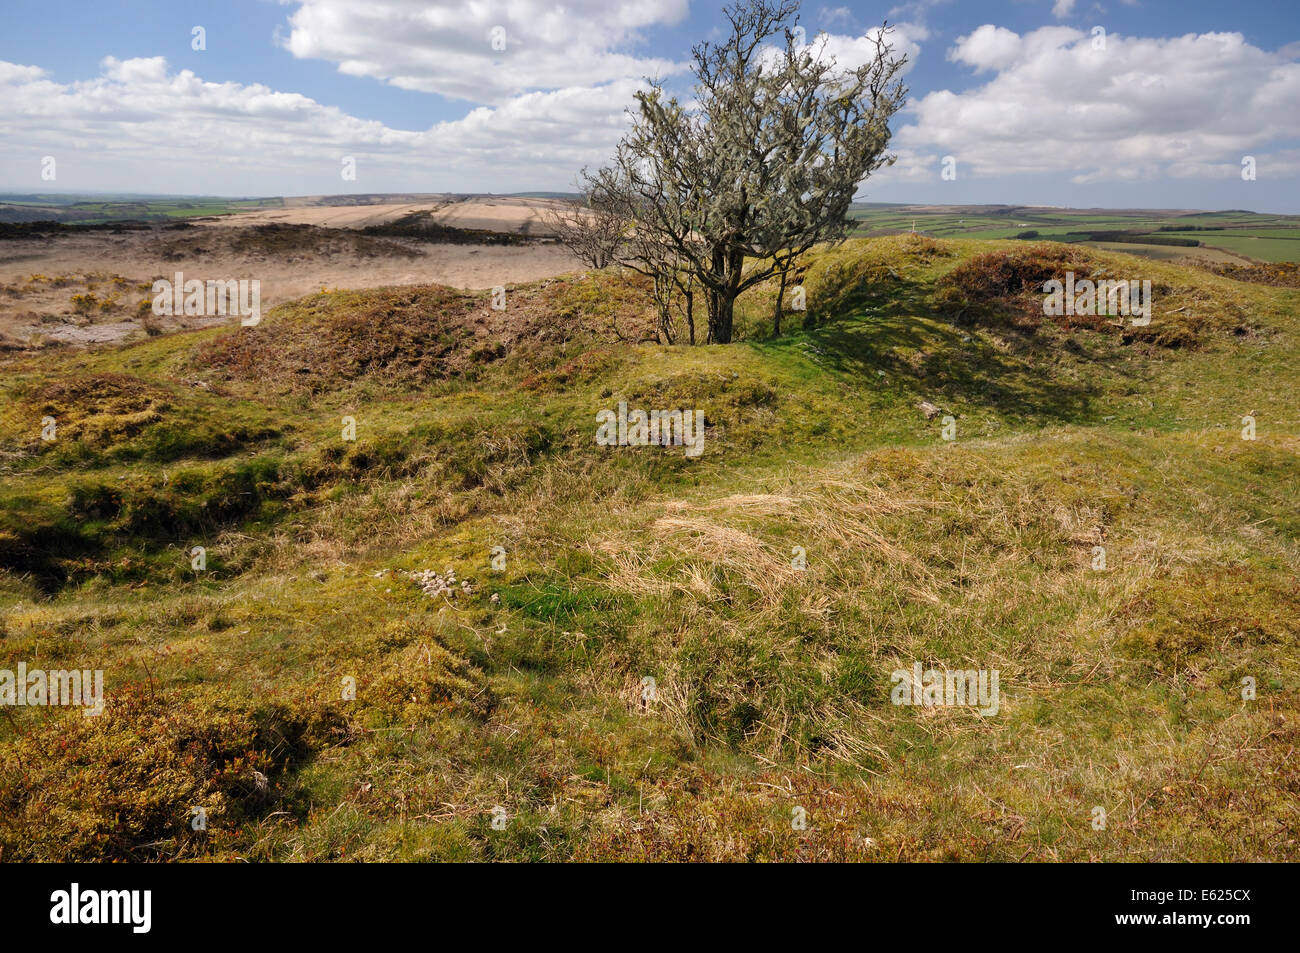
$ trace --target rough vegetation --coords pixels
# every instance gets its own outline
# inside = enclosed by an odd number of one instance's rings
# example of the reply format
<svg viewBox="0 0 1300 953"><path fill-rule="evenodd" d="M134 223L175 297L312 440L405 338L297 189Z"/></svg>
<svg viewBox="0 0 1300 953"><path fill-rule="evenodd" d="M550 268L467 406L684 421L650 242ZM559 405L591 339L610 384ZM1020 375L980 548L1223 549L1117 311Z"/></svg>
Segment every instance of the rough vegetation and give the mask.
<svg viewBox="0 0 1300 953"><path fill-rule="evenodd" d="M0 859L1297 860L1299 543L1298 291L1079 247L900 237L815 251L806 266L809 326L771 336L773 283L739 300L736 344L689 348L643 343L655 316L644 282L607 272L510 289L504 313L487 296L431 287L313 295L269 313L260 325L160 335L125 347L0 355L0 667L103 669L107 704L98 718L59 707L0 707ZM1153 280L1156 312L1148 329L1045 319L1033 284L1061 269ZM914 665L1000 670L1000 713L891 705L891 672ZM597 447L595 414L624 402L643 409L698 408L705 413L705 449ZM58 420L58 439L41 439L43 417Z"/></svg>
<svg viewBox="0 0 1300 953"><path fill-rule="evenodd" d="M199 260L211 255L232 255L254 262L273 257L294 260L293 256L345 256L356 259L398 257L412 259L420 257L420 251L397 242L350 229L325 228L304 224L265 224L239 228L203 229L182 228L161 233L149 246L150 255L162 261Z"/></svg>

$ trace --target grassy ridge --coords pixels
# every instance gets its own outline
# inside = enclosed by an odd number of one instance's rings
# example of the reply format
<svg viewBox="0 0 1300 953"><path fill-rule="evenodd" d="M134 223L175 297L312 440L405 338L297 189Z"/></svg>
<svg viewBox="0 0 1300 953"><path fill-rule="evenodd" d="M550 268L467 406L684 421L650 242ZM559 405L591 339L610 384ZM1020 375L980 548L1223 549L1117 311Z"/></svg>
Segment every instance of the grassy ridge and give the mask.
<svg viewBox="0 0 1300 953"><path fill-rule="evenodd" d="M1297 631L1297 292L1079 247L897 238L855 242L817 256L806 272L811 329L769 338L770 301L756 293L740 315L747 341L718 349L637 344L649 320L642 286L610 274L512 288L504 316L483 296L435 288L315 295L275 310L258 326L165 336L120 349L10 360L0 412L0 666L104 668L109 702L104 716L19 707L0 720L0 843L4 858L507 859L1295 859ZM1158 291L1150 328L1047 321L1019 278L1066 263L1081 275L1150 278ZM913 664L1001 671L1000 714L890 705L890 672ZM595 413L625 399L631 407L703 409L705 452L595 446ZM451 568L457 582L430 598L405 573ZM43 416L59 421L59 440L40 441ZM191 571L189 550L207 548L207 571ZM1240 439L1245 413L1258 420L1258 440ZM941 414L955 418L957 441L941 440ZM1241 700L1244 676L1257 679L1258 700ZM341 440L342 417L356 419L357 441ZM193 807L206 809L207 832L190 828ZM807 810L807 830L792 829L793 808ZM1106 831L1090 826L1095 806L1108 813Z"/></svg>

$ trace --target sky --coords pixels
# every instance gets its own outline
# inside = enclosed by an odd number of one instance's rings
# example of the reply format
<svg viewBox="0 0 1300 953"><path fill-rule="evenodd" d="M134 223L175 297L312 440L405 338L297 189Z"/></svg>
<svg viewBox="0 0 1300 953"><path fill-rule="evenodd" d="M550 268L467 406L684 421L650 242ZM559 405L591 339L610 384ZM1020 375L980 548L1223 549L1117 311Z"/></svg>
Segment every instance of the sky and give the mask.
<svg viewBox="0 0 1300 953"><path fill-rule="evenodd" d="M151 0L0 0L0 191L27 193L63 191L248 196L415 192L572 191L580 168L604 163L625 127L634 92L651 76L687 99L691 45L723 36L722 4L697 0ZM876 202L1228 209L1300 213L1300 2L1293 0L889 0L881 3L804 0L800 23L808 40L845 67L862 63L869 33L889 21L896 52L907 55L908 104L892 123L895 164L864 181L858 198Z"/></svg>

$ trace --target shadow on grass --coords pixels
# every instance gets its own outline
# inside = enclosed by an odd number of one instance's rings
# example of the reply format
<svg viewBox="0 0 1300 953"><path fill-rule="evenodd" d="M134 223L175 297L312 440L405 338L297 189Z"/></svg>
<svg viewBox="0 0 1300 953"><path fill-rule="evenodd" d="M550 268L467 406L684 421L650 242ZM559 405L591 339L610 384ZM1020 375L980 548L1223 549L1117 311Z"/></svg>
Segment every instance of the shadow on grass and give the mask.
<svg viewBox="0 0 1300 953"><path fill-rule="evenodd" d="M907 284L887 293L859 297L851 317L834 320L778 339L753 343L760 350L785 347L800 340L815 349L820 364L848 376L874 380L882 370L890 380L931 401L983 406L1005 417L1064 423L1084 423L1093 421L1093 402L1103 391L1099 385L1068 380L1059 373L1058 361L1078 357L1076 350L1063 345L1054 351L1049 341L1029 339L1018 354L1003 351L934 310L925 285ZM1023 334L1008 330L1004 335L1026 341Z"/></svg>

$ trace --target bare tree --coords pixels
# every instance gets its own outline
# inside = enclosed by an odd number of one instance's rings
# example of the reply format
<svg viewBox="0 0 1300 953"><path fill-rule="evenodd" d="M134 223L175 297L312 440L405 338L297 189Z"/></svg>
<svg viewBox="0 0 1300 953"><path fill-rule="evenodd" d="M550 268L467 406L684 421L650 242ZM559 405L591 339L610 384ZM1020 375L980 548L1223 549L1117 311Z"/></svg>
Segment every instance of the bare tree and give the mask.
<svg viewBox="0 0 1300 953"><path fill-rule="evenodd" d="M594 269L603 269L616 262L628 225L627 221L615 213L611 207L598 201L594 203L588 193L582 201L549 211L544 219L560 242L583 264Z"/></svg>
<svg viewBox="0 0 1300 953"><path fill-rule="evenodd" d="M897 77L906 60L894 57L887 24L873 34L875 54L870 63L840 71L822 46L801 47L793 29L798 10L797 0L742 0L724 10L733 30L726 43L704 43L694 48L695 104L689 109L655 83L639 94L630 130L617 147L611 166L584 177L592 197L627 218L630 228L698 283L708 307L708 342L727 343L732 340L735 299L742 293L778 273L785 275L797 258L818 243L842 240L848 233L847 210L862 180L888 162L889 120L905 101L906 91Z"/></svg>

